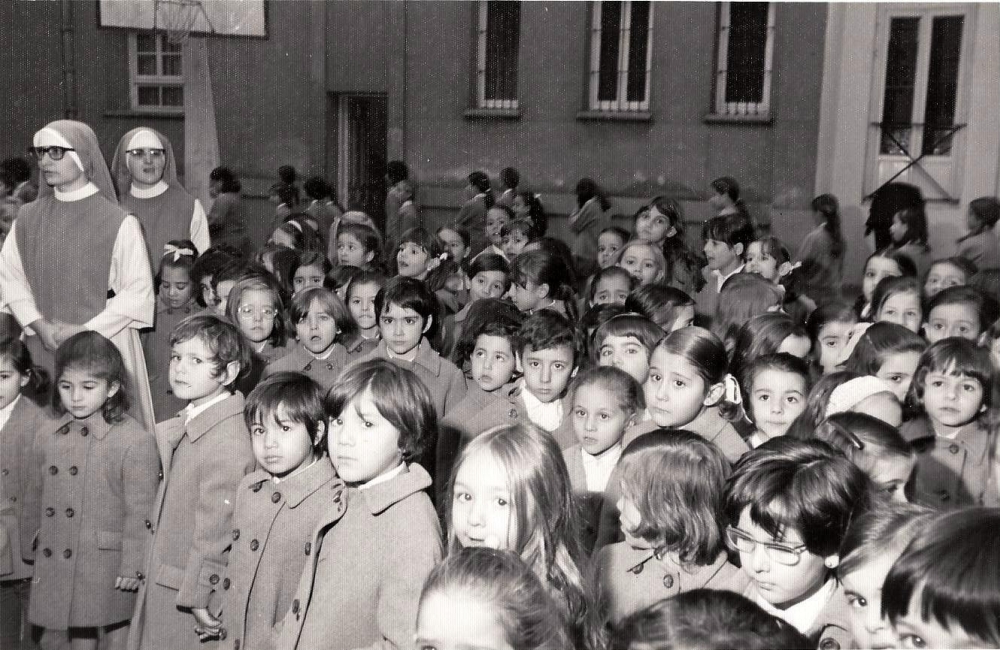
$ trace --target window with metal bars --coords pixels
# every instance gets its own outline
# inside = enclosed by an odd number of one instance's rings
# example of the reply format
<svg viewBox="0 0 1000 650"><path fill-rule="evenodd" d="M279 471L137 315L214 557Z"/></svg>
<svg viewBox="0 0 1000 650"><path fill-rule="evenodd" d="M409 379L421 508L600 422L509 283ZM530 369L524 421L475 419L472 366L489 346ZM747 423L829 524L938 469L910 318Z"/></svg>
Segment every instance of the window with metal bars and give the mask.
<svg viewBox="0 0 1000 650"><path fill-rule="evenodd" d="M501 109L514 110L518 108L518 58L521 5L519 1L479 1L477 43L477 107L484 109Z"/></svg>
<svg viewBox="0 0 1000 650"><path fill-rule="evenodd" d="M170 43L163 34L143 33L130 33L128 39L131 97L132 108L136 110L149 110L175 112L183 112L183 78L181 45Z"/></svg>
<svg viewBox="0 0 1000 650"><path fill-rule="evenodd" d="M775 22L775 3L746 2L720 3L714 110L715 114L728 116L767 117L770 111L770 102Z"/></svg>
<svg viewBox="0 0 1000 650"><path fill-rule="evenodd" d="M590 111L613 112L644 112L649 111L651 58L652 2L632 0L619 2L609 1L593 2L591 29L591 63L589 89L589 107Z"/></svg>

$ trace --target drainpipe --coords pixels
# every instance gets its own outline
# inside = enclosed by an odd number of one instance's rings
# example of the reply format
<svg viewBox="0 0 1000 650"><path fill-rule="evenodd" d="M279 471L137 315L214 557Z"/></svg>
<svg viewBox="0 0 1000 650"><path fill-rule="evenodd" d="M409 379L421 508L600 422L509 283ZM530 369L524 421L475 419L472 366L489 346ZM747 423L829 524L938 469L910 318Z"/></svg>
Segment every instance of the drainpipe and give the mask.
<svg viewBox="0 0 1000 650"><path fill-rule="evenodd" d="M64 116L69 119L76 119L78 114L77 97L75 78L76 74L74 64L75 59L74 44L73 0L61 0L61 43L62 65L62 77L64 112Z"/></svg>

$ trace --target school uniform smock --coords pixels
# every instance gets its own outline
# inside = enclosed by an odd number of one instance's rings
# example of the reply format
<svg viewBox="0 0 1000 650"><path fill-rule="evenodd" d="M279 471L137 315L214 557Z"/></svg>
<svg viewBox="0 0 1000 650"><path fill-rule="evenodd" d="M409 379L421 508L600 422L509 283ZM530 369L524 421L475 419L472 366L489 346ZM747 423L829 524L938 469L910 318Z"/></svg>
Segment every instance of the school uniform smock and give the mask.
<svg viewBox="0 0 1000 650"><path fill-rule="evenodd" d="M811 283L806 289L806 294L816 302L839 298L842 285L844 256L843 252L838 258L833 255L834 239L824 224L820 224L808 233L802 241L794 257L794 261L810 265L814 270L810 273Z"/></svg>
<svg viewBox="0 0 1000 650"><path fill-rule="evenodd" d="M116 577L141 578L149 539L145 524L157 490L159 461L153 436L126 414L120 422L107 424L100 411L80 421L67 414L37 430L34 443L35 483L26 497L24 525L22 529L22 552L30 558L32 551L31 540L37 535L29 619L33 624L52 629L105 626L130 619L136 600L136 593L114 589Z"/></svg>
<svg viewBox="0 0 1000 650"><path fill-rule="evenodd" d="M365 338L361 336L357 336L356 338L350 341L345 341L344 344L347 354L347 365L366 357L375 351L378 347L381 340L379 336L372 338Z"/></svg>
<svg viewBox="0 0 1000 650"><path fill-rule="evenodd" d="M236 492L231 551L227 570L219 585L222 591L222 619L226 634L220 647L235 650L259 650L275 648L274 626L289 609L303 568L315 551L312 537L317 524L333 503L334 498L340 499L344 486L327 458L322 457L292 476L278 480L260 469L244 477Z"/></svg>
<svg viewBox="0 0 1000 650"><path fill-rule="evenodd" d="M830 578L818 591L804 600L784 609L778 609L762 597L751 581L743 592L743 596L754 602L768 613L796 628L801 634L814 641L820 650L838 650L842 648L851 648L853 640L850 631L850 614L846 600L835 578Z"/></svg>
<svg viewBox="0 0 1000 650"><path fill-rule="evenodd" d="M174 416L188 404L173 395L173 391L169 383L169 365L171 350L170 335L181 321L197 314L200 310L193 298L183 307L173 308L161 301L157 302L156 324L153 330L148 330L142 333L142 341L147 368L156 422L161 422Z"/></svg>
<svg viewBox="0 0 1000 650"><path fill-rule="evenodd" d="M391 355L384 340L379 342L375 350L362 360L385 359L400 367L413 371L424 383L430 392L437 414L441 417L453 406L458 404L467 393L467 384L463 373L452 363L438 354L425 338L420 343L415 360L405 361Z"/></svg>
<svg viewBox="0 0 1000 650"><path fill-rule="evenodd" d="M262 375L262 380L278 372L290 371L303 373L315 381L323 390L324 394L333 384L339 376L348 362L348 354L346 348L339 343L334 343L328 351L321 357L317 357L300 345L295 346L288 354L267 364Z"/></svg>
<svg viewBox="0 0 1000 650"><path fill-rule="evenodd" d="M701 271L705 282L701 290L694 297L696 313L700 315L707 321L704 327L708 327L717 315L721 290L726 281L733 276L744 271L744 265L741 265L731 273L724 275L716 270L706 267Z"/></svg>
<svg viewBox="0 0 1000 650"><path fill-rule="evenodd" d="M22 527L26 522L24 509L28 493L37 482L38 478L35 474L39 469L34 462L33 447L36 433L50 422L50 417L46 410L24 395L20 395L4 409L0 409L0 529L8 538L8 544L0 559L9 563L7 570L0 572L0 581L19 580L32 577L33 567L22 559L31 553L21 554ZM37 513L29 518L37 522ZM27 538L30 544L30 534Z"/></svg>
<svg viewBox="0 0 1000 650"><path fill-rule="evenodd" d="M991 476L991 468L989 448L990 436L988 430L975 421L963 427L953 437L937 436L930 422L925 416L904 423L900 428L901 435L912 443L918 454L914 483L916 500L936 508L951 509L966 506L997 506L997 492L988 489Z"/></svg>
<svg viewBox="0 0 1000 650"><path fill-rule="evenodd" d="M597 249L599 232L606 226L605 215L599 197L593 197L570 214L568 220L573 237L571 244L571 250L579 277L583 277L593 274L597 269Z"/></svg>
<svg viewBox="0 0 1000 650"><path fill-rule="evenodd" d="M391 478L362 487L349 486L340 502L334 503L316 527L311 542L316 551L308 558L290 608L279 627L276 648L280 650L347 650L361 648L384 650L412 647L419 599L424 582L442 555L441 535L437 516L425 490L431 486L431 476L418 464L404 465Z"/></svg>
<svg viewBox="0 0 1000 650"><path fill-rule="evenodd" d="M156 441L163 468L163 476L148 525L152 541L129 637L129 649L149 650L216 647L214 642L200 643L193 630L194 620L188 609L207 607L212 592L217 590L227 564L232 537L232 519L236 490L243 477L255 469L256 464L248 431L243 419L244 399L239 392L201 406L189 409L157 426Z"/></svg>
<svg viewBox="0 0 1000 650"><path fill-rule="evenodd" d="M955 255L966 259L974 263L979 270L1000 268L1000 240L992 229L988 229L978 234L967 236L958 240Z"/></svg>
<svg viewBox="0 0 1000 650"><path fill-rule="evenodd" d="M200 202L187 192L177 179L175 156L170 140L156 130L146 127L139 127L128 132L121 139L116 149L111 166L111 172L118 191L119 202L124 209L138 219L142 228L154 275L164 252L164 245L171 240L189 239L195 246L199 255L210 247L210 237L206 213ZM164 150L164 168L161 180L150 188L137 188L132 183L132 175L127 165L129 149L160 148Z"/></svg>
<svg viewBox="0 0 1000 650"><path fill-rule="evenodd" d="M576 444L577 440L572 424L571 418L572 404L566 397L556 399L546 404L541 403L527 388L523 379L518 381L506 396L507 400L518 412L518 419L523 422L530 422L552 435L562 451Z"/></svg>
<svg viewBox="0 0 1000 650"><path fill-rule="evenodd" d="M696 589L710 589L743 593L751 581L742 570L729 562L725 552L720 552L713 562L707 565L679 564L671 553L650 548L636 548L623 542L604 547L596 556L595 571L596 592L613 626L617 626L626 617L662 600Z"/></svg>

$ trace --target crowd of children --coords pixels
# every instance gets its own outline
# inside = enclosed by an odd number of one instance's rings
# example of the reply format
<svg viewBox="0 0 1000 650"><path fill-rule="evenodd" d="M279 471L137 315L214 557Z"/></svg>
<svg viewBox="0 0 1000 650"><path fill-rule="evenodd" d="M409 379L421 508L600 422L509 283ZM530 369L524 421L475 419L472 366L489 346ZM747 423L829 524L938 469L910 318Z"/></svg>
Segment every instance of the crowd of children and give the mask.
<svg viewBox="0 0 1000 650"><path fill-rule="evenodd" d="M682 205L667 197L653 197L631 220L611 218L611 204L593 179L580 179L565 241L552 235L541 200L511 167L500 173L501 194L482 170L468 174L469 196L455 220L435 230L423 222L405 163L390 162L384 232L363 212L343 211L321 177L304 182L305 206L294 169L284 166L271 192L277 210L266 246L251 252L232 196L206 210L177 183L173 151L165 135L140 127L122 136L110 174L89 126L60 120L37 132L32 148L41 172L39 197L17 211L0 254L0 643L4 648L293 650L375 648L530 650L686 648L1000 647L1000 460L997 455L1000 396L1000 257L992 228L1000 218L1000 201L986 196L970 204L969 231L950 258L930 249L924 210L908 208L893 216L890 246L868 256L856 302L843 285L845 245L835 196L814 199L815 225L797 252L754 222L733 178L715 179L699 246L686 233ZM238 194L238 179L223 167L213 172L214 195Z"/></svg>

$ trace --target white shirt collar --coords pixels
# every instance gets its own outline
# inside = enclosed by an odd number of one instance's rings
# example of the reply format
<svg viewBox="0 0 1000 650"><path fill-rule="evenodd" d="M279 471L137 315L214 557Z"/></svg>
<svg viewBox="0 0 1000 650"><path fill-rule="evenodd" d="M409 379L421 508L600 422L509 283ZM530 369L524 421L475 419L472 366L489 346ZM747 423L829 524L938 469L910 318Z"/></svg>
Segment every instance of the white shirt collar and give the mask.
<svg viewBox="0 0 1000 650"><path fill-rule="evenodd" d="M330 345L326 352L320 355L316 355L311 352L306 348L306 352L316 360L325 360L329 358L332 354L334 350L335 343Z"/></svg>
<svg viewBox="0 0 1000 650"><path fill-rule="evenodd" d="M218 403L231 396L228 391L223 391L222 393L211 400L198 406L189 405L186 410L185 425L187 425L190 421L210 407Z"/></svg>
<svg viewBox="0 0 1000 650"><path fill-rule="evenodd" d="M161 180L149 188L141 188L137 187L133 184L130 188L130 194L134 197L142 199L147 199L154 198L161 195L169 189L169 185L161 179Z"/></svg>
<svg viewBox="0 0 1000 650"><path fill-rule="evenodd" d="M558 428L561 424L563 419L563 406L561 398L548 403L544 403L534 396L521 379L522 385L521 398L524 404L529 419L535 424L545 430L551 432Z"/></svg>
<svg viewBox="0 0 1000 650"><path fill-rule="evenodd" d="M16 405L21 397L20 393L11 403L2 409L0 409L0 430L4 427L9 420Z"/></svg>
<svg viewBox="0 0 1000 650"><path fill-rule="evenodd" d="M586 479L588 492L603 492L607 487L610 477L622 454L623 450L622 442L620 441L597 456L592 455L581 448L584 472Z"/></svg>
<svg viewBox="0 0 1000 650"><path fill-rule="evenodd" d="M359 490L367 489L379 484L387 482L402 473L406 466L402 461L397 467L376 477L364 484L359 486Z"/></svg>
<svg viewBox="0 0 1000 650"><path fill-rule="evenodd" d="M836 585L836 580L831 578L815 593L804 600L783 610L777 608L763 599L758 592L755 597L755 602L767 612L791 625L803 634L808 634L813 628L819 615L826 606L834 592Z"/></svg>
<svg viewBox="0 0 1000 650"><path fill-rule="evenodd" d="M303 473L312 467L319 461L319 457L314 457L311 463L305 466L297 469L283 478L272 475L271 480L275 485L277 485L294 477Z"/></svg>
<svg viewBox="0 0 1000 650"><path fill-rule="evenodd" d="M57 188L53 188L54 194L57 200L65 202L72 202L81 200L89 197L99 192L99 188L92 182L89 182L79 189L66 192L62 192Z"/></svg>
<svg viewBox="0 0 1000 650"><path fill-rule="evenodd" d="M745 266L744 264L740 264L735 270L728 274L724 276L717 270L712 271L716 275L717 283L717 287L718 291L721 291L722 287L726 280L727 280L734 275L743 271Z"/></svg>

